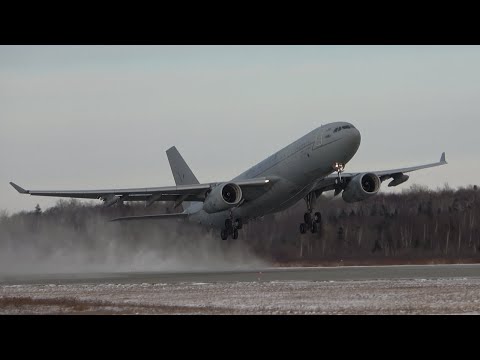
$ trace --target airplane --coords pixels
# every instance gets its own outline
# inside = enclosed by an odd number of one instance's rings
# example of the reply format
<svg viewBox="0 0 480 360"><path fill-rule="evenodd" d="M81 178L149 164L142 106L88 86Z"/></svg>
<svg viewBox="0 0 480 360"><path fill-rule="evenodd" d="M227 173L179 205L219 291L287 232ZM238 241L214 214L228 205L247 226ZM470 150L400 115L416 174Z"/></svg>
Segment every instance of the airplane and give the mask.
<svg viewBox="0 0 480 360"><path fill-rule="evenodd" d="M181 206L183 211L177 213L122 217L110 220L115 221L183 218L196 223L220 229L221 240L238 238L238 231L251 220L284 210L305 199L307 210L299 226L300 234L317 232L321 222L321 212L314 212L315 202L323 192L334 190L334 197L341 193L344 201L351 203L365 200L378 193L382 182L391 178L388 187L397 186L407 181L410 177L404 173L447 164L443 152L439 162L416 166L389 170L344 173L345 166L355 155L360 145L361 137L359 130L349 122L334 122L320 126L229 181L209 183L200 183L176 148L172 147L165 151L177 186L95 190L26 190L12 182L9 183L20 193L41 196L93 199L103 200L106 207L127 201L145 201L146 208L158 201L173 201L175 210Z"/></svg>

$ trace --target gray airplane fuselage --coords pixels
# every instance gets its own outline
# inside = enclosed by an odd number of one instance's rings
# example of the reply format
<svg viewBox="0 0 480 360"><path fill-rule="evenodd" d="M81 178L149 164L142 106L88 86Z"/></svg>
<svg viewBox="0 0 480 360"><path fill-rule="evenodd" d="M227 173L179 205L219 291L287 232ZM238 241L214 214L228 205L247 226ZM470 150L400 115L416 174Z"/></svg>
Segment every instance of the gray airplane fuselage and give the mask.
<svg viewBox="0 0 480 360"><path fill-rule="evenodd" d="M224 227L225 219L229 217L231 211L234 218L241 218L245 221L283 210L293 205L303 198L316 187L317 183L334 171L333 167L335 163L347 164L353 157L359 148L361 137L360 133L352 124L345 122L334 122L319 127L300 138L236 177L231 181L264 177L274 179L272 187L265 193L252 201L246 202L241 206L217 213L209 214L202 209L203 203L199 202L192 203L186 210L189 214L189 221L218 228ZM341 131L334 131L341 126Z"/></svg>

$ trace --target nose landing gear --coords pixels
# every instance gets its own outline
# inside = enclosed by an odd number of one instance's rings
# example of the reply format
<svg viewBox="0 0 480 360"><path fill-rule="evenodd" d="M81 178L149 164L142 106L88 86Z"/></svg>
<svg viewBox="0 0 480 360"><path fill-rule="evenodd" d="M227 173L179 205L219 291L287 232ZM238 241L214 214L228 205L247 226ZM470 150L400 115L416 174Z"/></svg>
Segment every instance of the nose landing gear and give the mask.
<svg viewBox="0 0 480 360"><path fill-rule="evenodd" d="M344 164L336 162L335 162L332 167L337 173L337 178L335 182L337 184L341 184L342 182L341 174L344 170L345 167Z"/></svg>

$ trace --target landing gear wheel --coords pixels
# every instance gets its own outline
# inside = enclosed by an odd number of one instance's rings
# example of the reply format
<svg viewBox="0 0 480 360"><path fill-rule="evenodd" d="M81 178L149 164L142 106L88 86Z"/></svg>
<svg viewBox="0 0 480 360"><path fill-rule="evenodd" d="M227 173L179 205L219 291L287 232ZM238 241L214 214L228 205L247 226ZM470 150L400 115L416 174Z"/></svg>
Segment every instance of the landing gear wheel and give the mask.
<svg viewBox="0 0 480 360"><path fill-rule="evenodd" d="M316 223L320 223L321 221L321 213L319 212L315 212L314 216L314 220Z"/></svg>
<svg viewBox="0 0 480 360"><path fill-rule="evenodd" d="M222 229L221 232L221 236L222 240L227 240L228 236L228 231L226 229Z"/></svg>
<svg viewBox="0 0 480 360"><path fill-rule="evenodd" d="M318 231L318 224L315 222L313 222L311 226L311 231L312 235L313 233L317 233Z"/></svg>
<svg viewBox="0 0 480 360"><path fill-rule="evenodd" d="M238 231L236 228L233 230L232 239L237 239L238 237Z"/></svg>
<svg viewBox="0 0 480 360"><path fill-rule="evenodd" d="M308 212L304 214L304 218L305 224L310 225L312 221L312 218L310 213Z"/></svg>
<svg viewBox="0 0 480 360"><path fill-rule="evenodd" d="M236 219L235 223L235 227L238 229L242 229L243 225L242 219L238 218L239 219Z"/></svg>
<svg viewBox="0 0 480 360"><path fill-rule="evenodd" d="M227 231L231 231L232 228L233 230L233 223L231 219L226 219L225 222L225 229L226 227Z"/></svg>
<svg viewBox="0 0 480 360"><path fill-rule="evenodd" d="M305 223L301 223L299 229L300 229L300 233L303 234L305 234L307 229L306 225Z"/></svg>

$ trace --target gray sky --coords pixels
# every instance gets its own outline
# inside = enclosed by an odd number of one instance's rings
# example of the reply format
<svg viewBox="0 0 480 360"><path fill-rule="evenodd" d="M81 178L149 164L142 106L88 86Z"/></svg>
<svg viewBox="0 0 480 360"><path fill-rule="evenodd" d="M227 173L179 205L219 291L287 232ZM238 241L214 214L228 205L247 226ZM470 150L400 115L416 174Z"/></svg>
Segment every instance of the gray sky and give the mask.
<svg viewBox="0 0 480 360"><path fill-rule="evenodd" d="M201 182L228 180L318 126L333 121L350 121L360 130L363 139L359 150L345 171L378 170L438 161L442 151L446 151L448 166L411 173L410 181L397 187L396 192L415 183L437 187L447 183L453 187L479 183L480 167L478 159L480 120L480 46L0 46L0 208L10 211L32 210L38 202L43 209L53 205L57 199L19 195L7 182L12 181L30 189L86 189L120 187L163 186L174 184L165 152L172 144L177 147Z"/></svg>

